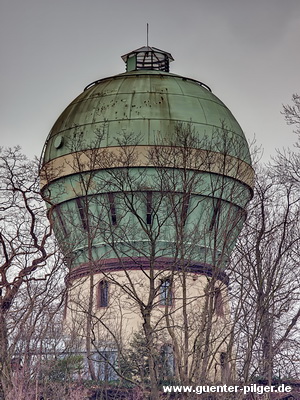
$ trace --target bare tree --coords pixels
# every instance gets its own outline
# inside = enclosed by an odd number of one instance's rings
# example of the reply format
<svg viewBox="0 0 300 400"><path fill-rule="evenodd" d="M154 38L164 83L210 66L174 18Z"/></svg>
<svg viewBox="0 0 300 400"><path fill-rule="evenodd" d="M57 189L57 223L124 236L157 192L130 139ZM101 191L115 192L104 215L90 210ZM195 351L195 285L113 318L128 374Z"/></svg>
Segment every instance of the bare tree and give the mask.
<svg viewBox="0 0 300 400"><path fill-rule="evenodd" d="M293 94L292 99L293 104L291 105L284 105L282 114L283 114L287 123L287 124L296 126L295 132L298 136L300 133L300 96L297 94ZM299 148L299 141L297 144Z"/></svg>
<svg viewBox="0 0 300 400"><path fill-rule="evenodd" d="M283 182L288 181L299 186L300 182L300 159L299 155L300 141L300 97L297 93L292 96L292 105L287 105L283 106L283 114L288 125L291 125L295 127L294 133L298 136L295 146L295 150L287 149L280 150L275 158L272 168L276 172L276 176Z"/></svg>
<svg viewBox="0 0 300 400"><path fill-rule="evenodd" d="M286 376L295 377L297 373L297 361L295 357L299 350L299 340L297 336L300 314L299 247L300 241L299 220L300 214L299 189L295 182L288 179L284 181L271 169L261 168L257 173L255 193L248 211L248 218L238 242L231 267L232 296L236 322L237 336L235 340L236 346L238 371L243 382L248 382L255 377L259 377L271 384L275 376Z"/></svg>
<svg viewBox="0 0 300 400"><path fill-rule="evenodd" d="M31 296L32 292L28 285L33 281L37 283L41 280L47 279L51 274L53 269L57 268L56 249L52 236L52 232L46 217L45 207L39 193L38 170L36 162L32 162L22 155L19 148L0 150L0 191L1 201L0 210L1 214L0 223L0 243L1 249L0 280L0 379L3 396L7 396L12 386L12 374L11 361L17 347L17 338L22 339L24 334L22 329L30 319L35 318L33 310L33 302L27 301L29 308L23 309L22 296ZM13 334L10 334L13 327ZM18 311L18 317L15 316Z"/></svg>

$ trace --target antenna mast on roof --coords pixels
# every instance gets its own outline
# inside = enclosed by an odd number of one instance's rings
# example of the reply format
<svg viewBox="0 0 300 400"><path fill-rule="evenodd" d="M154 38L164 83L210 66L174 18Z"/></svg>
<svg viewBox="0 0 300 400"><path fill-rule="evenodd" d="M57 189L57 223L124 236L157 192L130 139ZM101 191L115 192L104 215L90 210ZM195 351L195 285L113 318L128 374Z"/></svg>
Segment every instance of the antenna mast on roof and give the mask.
<svg viewBox="0 0 300 400"><path fill-rule="evenodd" d="M149 25L147 22L147 46L148 48L148 44L149 30Z"/></svg>

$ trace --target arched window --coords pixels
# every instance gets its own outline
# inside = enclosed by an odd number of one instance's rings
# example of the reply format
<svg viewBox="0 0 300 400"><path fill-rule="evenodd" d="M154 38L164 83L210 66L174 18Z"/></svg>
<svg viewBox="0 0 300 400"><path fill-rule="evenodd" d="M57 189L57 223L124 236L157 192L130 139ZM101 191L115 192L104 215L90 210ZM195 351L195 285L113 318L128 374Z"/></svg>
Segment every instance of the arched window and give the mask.
<svg viewBox="0 0 300 400"><path fill-rule="evenodd" d="M106 307L108 306L109 294L109 286L107 281L105 280L103 280L99 282L98 290L98 294L99 302L98 301L99 307Z"/></svg>

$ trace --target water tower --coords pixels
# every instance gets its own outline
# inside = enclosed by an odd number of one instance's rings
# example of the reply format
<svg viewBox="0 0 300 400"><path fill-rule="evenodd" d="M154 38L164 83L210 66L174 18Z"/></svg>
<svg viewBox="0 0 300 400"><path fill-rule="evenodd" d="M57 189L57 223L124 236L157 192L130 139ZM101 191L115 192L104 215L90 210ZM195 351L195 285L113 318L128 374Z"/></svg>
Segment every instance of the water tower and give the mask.
<svg viewBox="0 0 300 400"><path fill-rule="evenodd" d="M138 332L152 332L153 345L164 349L171 376L180 360L174 361L174 349L186 347L188 368L192 368L197 359L212 359L210 370L220 378L228 357L224 346L229 312L227 297L228 278L224 270L245 218L245 208L252 195L253 175L248 145L242 130L230 111L211 91L204 83L168 72L173 58L171 54L154 47L145 46L126 54L122 58L126 64L126 72L93 82L64 110L55 123L46 141L42 157L41 179L42 193L48 205L49 217L69 267L66 315L66 326L77 325L80 336L90 339L88 331L93 328L94 348L88 356L105 353L109 364L118 358L118 345L130 346L131 338ZM212 344L208 354L202 347L205 337L210 337ZM182 342L187 329L189 340ZM211 321L210 332L207 327L207 320Z"/></svg>

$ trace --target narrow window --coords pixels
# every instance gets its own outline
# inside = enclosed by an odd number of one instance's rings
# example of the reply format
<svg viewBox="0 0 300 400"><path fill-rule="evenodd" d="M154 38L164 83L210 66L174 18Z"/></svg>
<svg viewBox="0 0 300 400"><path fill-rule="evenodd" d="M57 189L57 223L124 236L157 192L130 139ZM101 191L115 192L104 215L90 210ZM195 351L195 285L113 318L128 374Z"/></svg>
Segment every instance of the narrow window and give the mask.
<svg viewBox="0 0 300 400"><path fill-rule="evenodd" d="M166 305L171 306L172 304L172 291L171 282L169 278L168 278L161 281L160 292L160 305Z"/></svg>
<svg viewBox="0 0 300 400"><path fill-rule="evenodd" d="M112 225L116 225L117 223L116 210L114 198L114 194L112 193L108 193L109 204L110 210L111 221Z"/></svg>
<svg viewBox="0 0 300 400"><path fill-rule="evenodd" d="M82 224L84 230L87 230L88 225L87 222L87 218L86 211L84 207L84 205L81 199L79 198L77 198L76 201L79 213L79 214Z"/></svg>
<svg viewBox="0 0 300 400"><path fill-rule="evenodd" d="M227 364L227 353L223 352L221 352L220 355L220 363L221 367L225 367Z"/></svg>
<svg viewBox="0 0 300 400"><path fill-rule="evenodd" d="M67 291L65 295L64 306L63 316L64 320L65 320L67 316L67 312L68 300L68 293Z"/></svg>
<svg viewBox="0 0 300 400"><path fill-rule="evenodd" d="M188 213L189 204L190 200L190 193L184 193L183 198L182 206L181 217L181 221L184 226L185 224L187 219Z"/></svg>
<svg viewBox="0 0 300 400"><path fill-rule="evenodd" d="M168 344L164 344L161 348L161 363L162 369L161 373L163 377L163 379L167 379L174 376L175 370L174 352L173 349L172 345Z"/></svg>
<svg viewBox="0 0 300 400"><path fill-rule="evenodd" d="M215 309L216 315L220 316L224 316L223 302L222 293L220 288L216 288L214 292L214 299Z"/></svg>
<svg viewBox="0 0 300 400"><path fill-rule="evenodd" d="M56 216L57 216L62 232L64 236L66 236L68 235L65 223L65 221L62 217L61 213L61 209L59 205L55 207Z"/></svg>
<svg viewBox="0 0 300 400"><path fill-rule="evenodd" d="M99 282L99 307L107 307L108 305L108 292L109 286L107 281L103 280Z"/></svg>
<svg viewBox="0 0 300 400"><path fill-rule="evenodd" d="M210 224L209 231L212 231L219 217L221 205L221 201L220 197L217 201L216 206L215 204L214 209L212 219Z"/></svg>
<svg viewBox="0 0 300 400"><path fill-rule="evenodd" d="M228 354L225 352L221 352L220 355L221 376L221 382L225 383L226 381L227 383L230 377L230 367L228 358Z"/></svg>
<svg viewBox="0 0 300 400"><path fill-rule="evenodd" d="M152 223L152 192L147 192L147 202L146 219L146 223L149 225L153 224Z"/></svg>

